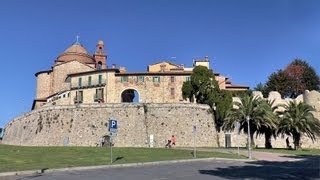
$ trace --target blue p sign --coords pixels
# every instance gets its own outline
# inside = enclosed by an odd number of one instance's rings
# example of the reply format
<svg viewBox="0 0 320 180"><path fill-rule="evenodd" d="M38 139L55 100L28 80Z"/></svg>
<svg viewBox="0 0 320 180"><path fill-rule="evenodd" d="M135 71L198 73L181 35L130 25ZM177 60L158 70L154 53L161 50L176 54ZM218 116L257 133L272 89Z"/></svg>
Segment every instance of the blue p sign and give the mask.
<svg viewBox="0 0 320 180"><path fill-rule="evenodd" d="M117 129L117 120L109 120L109 129Z"/></svg>

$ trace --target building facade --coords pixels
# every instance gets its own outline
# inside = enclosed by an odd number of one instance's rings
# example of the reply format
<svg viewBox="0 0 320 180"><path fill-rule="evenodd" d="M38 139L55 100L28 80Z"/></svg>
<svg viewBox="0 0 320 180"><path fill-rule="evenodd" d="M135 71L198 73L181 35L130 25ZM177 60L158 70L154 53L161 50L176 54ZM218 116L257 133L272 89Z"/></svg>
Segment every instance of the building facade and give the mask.
<svg viewBox="0 0 320 180"><path fill-rule="evenodd" d="M190 76L194 67L200 65L209 68L209 58L207 57L201 60L193 60L193 67L186 67L169 62L164 61L149 65L146 72L129 72L123 67L118 67L114 64L107 67L107 55L105 50L103 41L98 41L95 52L91 56L88 52L79 42L73 44L58 56L50 70L37 72L35 75L37 80L36 96L31 109L36 109L43 106L58 105L69 105L85 103L117 103L128 102L151 103L187 103L182 97L181 89L184 82L190 80ZM219 82L220 89L233 90L245 90L249 88L246 86L235 85L230 82L228 78L215 73L216 80Z"/></svg>

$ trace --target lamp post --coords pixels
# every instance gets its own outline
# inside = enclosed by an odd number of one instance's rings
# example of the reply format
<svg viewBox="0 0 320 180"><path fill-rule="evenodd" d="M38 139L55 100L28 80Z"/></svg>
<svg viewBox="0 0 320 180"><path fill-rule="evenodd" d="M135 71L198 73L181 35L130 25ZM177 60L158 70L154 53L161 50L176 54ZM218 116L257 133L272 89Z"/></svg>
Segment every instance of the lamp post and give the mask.
<svg viewBox="0 0 320 180"><path fill-rule="evenodd" d="M250 120L250 117L248 116L246 116L246 120L248 125L248 154L250 161L252 159L251 150L251 143L250 128L250 122L249 124Z"/></svg>

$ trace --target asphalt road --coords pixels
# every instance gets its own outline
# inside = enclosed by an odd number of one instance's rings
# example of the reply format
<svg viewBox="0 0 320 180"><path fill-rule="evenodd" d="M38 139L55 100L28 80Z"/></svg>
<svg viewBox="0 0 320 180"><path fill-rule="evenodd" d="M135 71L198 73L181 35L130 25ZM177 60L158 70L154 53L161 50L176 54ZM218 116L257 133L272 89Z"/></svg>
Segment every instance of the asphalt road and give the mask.
<svg viewBox="0 0 320 180"><path fill-rule="evenodd" d="M15 179L32 180L80 180L84 179L97 180L158 180L177 179L190 180L235 179L305 179L320 179L320 156L314 156L302 157L297 156L297 161L276 162L264 161L253 161L249 162L233 161L219 160L177 163L152 165L132 167L110 168L79 171L71 171L47 173L35 176L15 177Z"/></svg>

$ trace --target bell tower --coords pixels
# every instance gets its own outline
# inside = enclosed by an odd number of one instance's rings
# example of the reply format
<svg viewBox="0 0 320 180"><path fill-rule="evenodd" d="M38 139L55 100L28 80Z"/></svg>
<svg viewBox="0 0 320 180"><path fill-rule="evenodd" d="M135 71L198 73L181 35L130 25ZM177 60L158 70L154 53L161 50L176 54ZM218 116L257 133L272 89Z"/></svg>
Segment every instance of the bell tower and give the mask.
<svg viewBox="0 0 320 180"><path fill-rule="evenodd" d="M96 46L96 50L93 56L95 60L96 64L96 68L99 69L105 69L107 67L106 64L107 56L104 48L104 44L102 40L99 40L97 45Z"/></svg>

